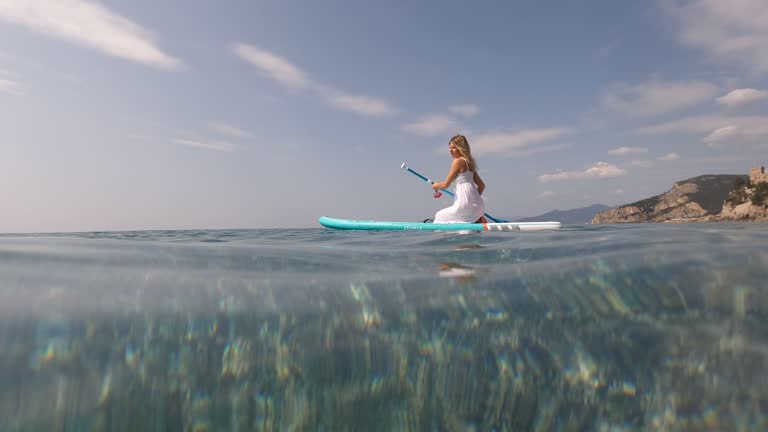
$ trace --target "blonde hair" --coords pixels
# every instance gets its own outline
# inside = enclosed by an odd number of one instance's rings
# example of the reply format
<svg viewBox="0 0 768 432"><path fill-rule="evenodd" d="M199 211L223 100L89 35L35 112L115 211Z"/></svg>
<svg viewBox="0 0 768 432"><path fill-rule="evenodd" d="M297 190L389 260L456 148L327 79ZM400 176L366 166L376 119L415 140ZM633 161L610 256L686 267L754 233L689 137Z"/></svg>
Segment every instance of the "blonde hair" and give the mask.
<svg viewBox="0 0 768 432"><path fill-rule="evenodd" d="M468 164L468 171L474 171L477 169L477 165L473 157L472 158L470 147L468 141L465 136L461 135L455 135L450 139L449 144L450 145L452 144L464 158Z"/></svg>

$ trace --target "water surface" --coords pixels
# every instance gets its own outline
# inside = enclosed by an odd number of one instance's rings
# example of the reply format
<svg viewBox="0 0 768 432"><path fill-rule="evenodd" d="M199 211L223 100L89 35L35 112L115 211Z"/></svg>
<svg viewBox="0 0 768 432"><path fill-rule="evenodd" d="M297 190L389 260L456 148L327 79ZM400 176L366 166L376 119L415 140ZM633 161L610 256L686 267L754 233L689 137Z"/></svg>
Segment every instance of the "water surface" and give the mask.
<svg viewBox="0 0 768 432"><path fill-rule="evenodd" d="M157 231L0 236L0 431L317 431L692 430L768 430L768 224L643 225L569 226L557 231L456 234L413 232L349 232L320 229Z"/></svg>

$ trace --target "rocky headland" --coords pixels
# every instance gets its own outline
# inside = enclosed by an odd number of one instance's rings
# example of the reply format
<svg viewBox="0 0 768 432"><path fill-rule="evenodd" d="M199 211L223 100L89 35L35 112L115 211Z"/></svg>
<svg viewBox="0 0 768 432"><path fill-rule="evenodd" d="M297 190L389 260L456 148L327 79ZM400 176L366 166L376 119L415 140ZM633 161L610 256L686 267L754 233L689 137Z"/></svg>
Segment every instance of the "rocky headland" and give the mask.
<svg viewBox="0 0 768 432"><path fill-rule="evenodd" d="M726 221L768 221L768 207L763 205L755 205L750 202L734 205L727 202L726 201L721 212L717 217L721 220Z"/></svg>
<svg viewBox="0 0 768 432"><path fill-rule="evenodd" d="M762 182L756 186L749 183L749 175L703 175L674 183L669 191L659 195L598 213L592 220L594 224L658 222L667 223L744 221L768 221L768 208L762 200L753 199ZM752 199L761 202L753 204Z"/></svg>

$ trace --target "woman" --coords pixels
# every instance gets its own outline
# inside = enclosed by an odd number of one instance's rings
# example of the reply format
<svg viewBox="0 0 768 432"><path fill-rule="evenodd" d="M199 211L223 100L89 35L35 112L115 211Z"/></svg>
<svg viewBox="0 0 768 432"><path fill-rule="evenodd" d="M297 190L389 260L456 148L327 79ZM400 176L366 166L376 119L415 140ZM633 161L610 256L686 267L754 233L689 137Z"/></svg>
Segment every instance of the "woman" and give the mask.
<svg viewBox="0 0 768 432"><path fill-rule="evenodd" d="M435 182L432 186L436 191L447 188L456 180L455 200L452 206L438 211L433 223L461 223L486 222L483 216L485 209L484 201L481 195L485 189L485 185L477 172L476 162L472 157L468 141L463 135L455 135L449 142L450 155L454 158L446 178L443 182Z"/></svg>

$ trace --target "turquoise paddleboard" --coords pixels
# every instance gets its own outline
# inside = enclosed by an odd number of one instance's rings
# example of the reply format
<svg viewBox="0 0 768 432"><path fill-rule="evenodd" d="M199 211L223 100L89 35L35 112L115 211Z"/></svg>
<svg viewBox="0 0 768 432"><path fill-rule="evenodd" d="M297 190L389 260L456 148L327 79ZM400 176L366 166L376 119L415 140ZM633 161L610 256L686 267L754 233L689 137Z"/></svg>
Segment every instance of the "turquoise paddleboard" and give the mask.
<svg viewBox="0 0 768 432"><path fill-rule="evenodd" d="M538 230L557 229L561 227L560 222L517 222L495 223L431 223L409 222L374 221L350 220L331 218L323 216L319 218L319 223L325 227L329 228L347 230L386 230L423 231L427 230L438 231L529 231Z"/></svg>

